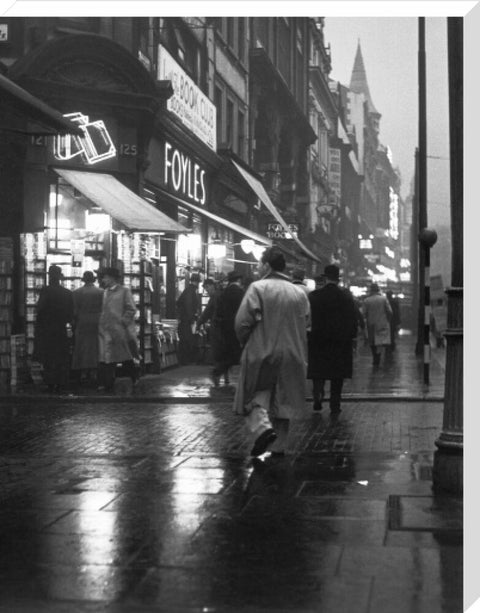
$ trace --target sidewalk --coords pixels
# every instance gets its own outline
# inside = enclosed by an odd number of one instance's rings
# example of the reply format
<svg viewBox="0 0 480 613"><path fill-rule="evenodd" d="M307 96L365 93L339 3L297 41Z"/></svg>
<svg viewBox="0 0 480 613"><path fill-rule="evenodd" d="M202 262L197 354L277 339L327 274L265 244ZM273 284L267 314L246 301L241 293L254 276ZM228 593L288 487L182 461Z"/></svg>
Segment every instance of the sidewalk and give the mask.
<svg viewBox="0 0 480 613"><path fill-rule="evenodd" d="M442 423L442 405L435 402L347 402L338 418L331 418L327 410L293 424L287 456L250 459L251 440L246 439L242 419L232 413L230 402L197 404L111 403L18 404L13 400L0 410L0 460L2 507L0 511L0 613L200 613L204 612L253 613L460 613L462 608L462 500L433 494L431 487L432 456Z"/></svg>
<svg viewBox="0 0 480 613"><path fill-rule="evenodd" d="M396 350L389 356L382 360L381 366L377 369L372 368L370 349L361 343L354 358L354 370L353 379L345 381L343 395L346 402L373 399L389 401L400 399L412 401L421 400L442 401L444 394L445 366L445 349L432 348L432 359L430 369L430 385L426 386L423 382L423 367L422 358L415 355L414 338L406 333L399 337ZM20 385L14 396L20 400L34 397L36 401L48 400L77 402L87 398L92 401L118 401L124 399L137 402L201 401L207 397L213 402L222 402L227 398L233 397L234 387L238 379L238 367L233 368L230 379L233 387L220 389L212 392L209 374L211 367L206 364L174 367L157 374L143 376L133 391L129 379L117 379L115 386L115 396L107 396L90 389L73 389L60 397L41 393L38 386L31 384ZM4 399L10 398L11 394L0 396ZM311 394L311 385L309 381L308 389Z"/></svg>

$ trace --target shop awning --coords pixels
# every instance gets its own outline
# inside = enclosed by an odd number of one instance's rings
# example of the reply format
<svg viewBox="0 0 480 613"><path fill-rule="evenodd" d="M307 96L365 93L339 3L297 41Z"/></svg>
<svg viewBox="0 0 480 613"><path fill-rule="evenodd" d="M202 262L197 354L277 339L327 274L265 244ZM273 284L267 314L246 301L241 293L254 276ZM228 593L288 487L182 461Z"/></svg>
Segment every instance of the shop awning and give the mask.
<svg viewBox="0 0 480 613"><path fill-rule="evenodd" d="M289 232L288 225L280 214L268 195L264 187L260 181L233 160L231 160L232 162L254 192L276 220L286 232ZM314 261L321 262L321 260L314 254L296 237L292 234L292 238L303 253Z"/></svg>
<svg viewBox="0 0 480 613"><path fill-rule="evenodd" d="M83 136L83 131L71 121L63 116L60 112L54 109L3 75L0 75L0 94L3 102L9 104L15 109L24 113L28 119L39 123L50 129L50 133L59 133L64 134L68 133ZM5 129L9 126L3 126Z"/></svg>
<svg viewBox="0 0 480 613"><path fill-rule="evenodd" d="M131 231L144 232L181 233L189 233L190 231L182 225L157 209L125 186L110 174L88 172L66 169L54 168L55 172L69 183L86 197Z"/></svg>
<svg viewBox="0 0 480 613"><path fill-rule="evenodd" d="M168 194L168 198L176 201L180 205L188 208L199 214L204 216L219 224L224 226L263 245L270 246L272 245L272 241L268 238L240 225L230 221L205 209L192 204L191 203L174 196L172 194ZM162 191L156 190L160 193Z"/></svg>

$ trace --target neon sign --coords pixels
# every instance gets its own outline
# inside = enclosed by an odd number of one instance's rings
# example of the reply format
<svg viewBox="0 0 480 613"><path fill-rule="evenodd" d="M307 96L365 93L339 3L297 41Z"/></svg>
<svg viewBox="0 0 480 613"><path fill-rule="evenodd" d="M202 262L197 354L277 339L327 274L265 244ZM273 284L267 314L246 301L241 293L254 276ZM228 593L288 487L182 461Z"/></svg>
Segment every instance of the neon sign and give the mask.
<svg viewBox="0 0 480 613"><path fill-rule="evenodd" d="M101 120L90 122L89 117L78 112L63 115L67 118L79 125L84 134L83 136L69 135L70 134L56 136L54 140L54 157L58 160L63 161L70 160L80 155L84 162L91 165L116 156L116 149L103 121Z"/></svg>

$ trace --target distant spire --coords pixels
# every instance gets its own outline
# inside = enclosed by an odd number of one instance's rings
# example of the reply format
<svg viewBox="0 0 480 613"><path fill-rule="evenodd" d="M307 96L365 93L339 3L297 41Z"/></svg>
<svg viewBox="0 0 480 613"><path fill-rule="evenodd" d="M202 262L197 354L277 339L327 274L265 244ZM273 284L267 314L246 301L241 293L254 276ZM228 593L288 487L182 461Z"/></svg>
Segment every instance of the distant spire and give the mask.
<svg viewBox="0 0 480 613"><path fill-rule="evenodd" d="M365 67L361 50L360 39L358 39L358 42L355 60L350 83L350 90L356 93L362 93L364 94L369 106L370 112L380 115L373 104L368 85Z"/></svg>

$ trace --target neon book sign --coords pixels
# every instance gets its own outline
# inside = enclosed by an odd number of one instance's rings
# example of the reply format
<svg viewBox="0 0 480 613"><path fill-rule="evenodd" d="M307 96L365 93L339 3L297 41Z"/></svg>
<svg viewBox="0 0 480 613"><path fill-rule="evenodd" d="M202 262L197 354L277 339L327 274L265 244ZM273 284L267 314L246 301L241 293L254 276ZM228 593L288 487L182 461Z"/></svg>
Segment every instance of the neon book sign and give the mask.
<svg viewBox="0 0 480 613"><path fill-rule="evenodd" d="M63 115L79 126L83 132L83 136L69 135L71 134L56 136L54 140L54 157L58 160L63 161L70 160L78 156L82 158L85 163L92 165L104 160L109 159L116 156L116 149L105 125L102 120L90 122L89 117L78 112Z"/></svg>

